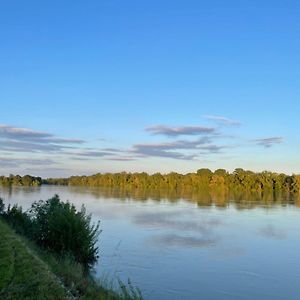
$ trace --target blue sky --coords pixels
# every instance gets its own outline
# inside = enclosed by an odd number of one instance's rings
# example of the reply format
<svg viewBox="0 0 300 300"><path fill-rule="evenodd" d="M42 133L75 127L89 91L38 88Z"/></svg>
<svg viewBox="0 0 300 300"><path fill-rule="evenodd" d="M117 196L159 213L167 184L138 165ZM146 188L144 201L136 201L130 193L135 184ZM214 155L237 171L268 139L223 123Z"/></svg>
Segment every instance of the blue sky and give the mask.
<svg viewBox="0 0 300 300"><path fill-rule="evenodd" d="M13 1L0 2L0 167L3 174L15 173L48 176L62 176L100 172L132 171L163 172L176 171L186 173L202 167L234 169L238 167L258 171L267 169L279 172L300 173L299 139L300 83L300 3L296 1L145 1Z"/></svg>

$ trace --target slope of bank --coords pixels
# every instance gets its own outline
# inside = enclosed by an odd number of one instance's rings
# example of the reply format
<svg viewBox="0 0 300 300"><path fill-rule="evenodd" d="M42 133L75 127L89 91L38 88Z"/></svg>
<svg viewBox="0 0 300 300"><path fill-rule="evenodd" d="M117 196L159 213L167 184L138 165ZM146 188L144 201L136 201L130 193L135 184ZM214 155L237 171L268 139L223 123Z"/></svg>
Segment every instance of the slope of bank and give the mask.
<svg viewBox="0 0 300 300"><path fill-rule="evenodd" d="M91 224L91 216L87 215L84 206L79 212L70 202L64 203L56 195L50 199L33 203L30 212L23 212L22 208L16 205L5 208L4 202L0 197L0 299L60 299L127 300L143 299L139 290L131 286L130 281L127 286L120 282L117 287L104 282L100 282L91 275L92 267L98 258L98 250L96 243L100 232L98 224Z"/></svg>
<svg viewBox="0 0 300 300"><path fill-rule="evenodd" d="M82 271L79 265L64 259L61 260L50 254L40 249L36 248L31 242L16 234L13 229L0 218L0 299L13 300L20 300L24 299L29 300L48 300L82 299L105 300L141 300L142 296L131 286L128 287L121 285L121 290L116 292L109 288L103 287L96 282L83 276Z"/></svg>
<svg viewBox="0 0 300 300"><path fill-rule="evenodd" d="M47 265L40 260L23 242L21 238L15 234L11 228L1 220L0 221L0 294L0 299L68 299L64 288L54 274L50 270Z"/></svg>

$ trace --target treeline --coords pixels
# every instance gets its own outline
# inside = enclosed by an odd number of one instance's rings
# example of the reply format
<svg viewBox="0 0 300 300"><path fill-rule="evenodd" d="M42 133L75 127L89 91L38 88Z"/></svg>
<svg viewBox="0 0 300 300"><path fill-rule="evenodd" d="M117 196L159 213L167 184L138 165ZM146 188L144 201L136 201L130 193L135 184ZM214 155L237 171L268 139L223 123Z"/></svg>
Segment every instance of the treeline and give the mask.
<svg viewBox="0 0 300 300"><path fill-rule="evenodd" d="M17 175L11 175L7 176L0 176L0 185L5 186L40 186L42 183L42 178L40 177L36 177L28 175L23 176Z"/></svg>
<svg viewBox="0 0 300 300"><path fill-rule="evenodd" d="M0 185L11 186L38 186L43 184L79 186L100 187L115 187L129 189L141 188L146 189L157 189L182 190L192 189L201 191L205 190L236 191L258 192L258 193L274 191L296 193L300 193L300 175L289 175L266 171L257 173L239 168L235 169L234 172L230 173L223 169L218 169L214 172L205 168L203 168L194 173L182 174L173 172L166 174L156 173L151 175L144 172L140 173L129 173L125 172L117 173L107 173L103 174L99 173L91 176L73 176L69 178L56 178L42 179L39 177L35 177L28 175L22 177L18 175L0 176Z"/></svg>
<svg viewBox="0 0 300 300"><path fill-rule="evenodd" d="M266 171L257 173L239 168L230 173L223 169L218 169L213 172L211 170L202 168L195 173L181 174L173 172L166 174L156 173L152 175L145 173L113 173L97 174L89 176L73 176L67 179L49 179L44 181L47 183L63 184L73 186L108 187L133 188L158 189L167 189L184 190L188 189L205 190L219 190L225 191L230 190L256 192L260 193L268 191L275 191L296 193L300 191L300 175L288 175L281 173L277 173Z"/></svg>

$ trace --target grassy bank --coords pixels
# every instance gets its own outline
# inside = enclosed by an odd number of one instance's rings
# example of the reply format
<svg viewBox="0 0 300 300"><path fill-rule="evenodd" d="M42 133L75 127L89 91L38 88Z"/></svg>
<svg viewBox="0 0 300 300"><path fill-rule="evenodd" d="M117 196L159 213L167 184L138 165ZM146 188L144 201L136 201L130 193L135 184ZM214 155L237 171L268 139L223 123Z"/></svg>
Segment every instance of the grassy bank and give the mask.
<svg viewBox="0 0 300 300"><path fill-rule="evenodd" d="M11 228L1 220L0 221L0 294L0 299L68 299L65 289L47 265L41 260L27 247L19 236L17 236Z"/></svg>
<svg viewBox="0 0 300 300"><path fill-rule="evenodd" d="M71 299L83 299L108 300L142 300L142 296L138 289L132 286L130 282L126 285L120 282L118 287L112 285L109 281L107 282L98 281L85 271L82 265L76 262L72 257L64 256L58 256L42 249L30 241L26 241L27 245L31 249L48 265L50 269L60 280L66 288L68 292L68 295L71 295Z"/></svg>
<svg viewBox="0 0 300 300"><path fill-rule="evenodd" d="M15 233L15 231L0 218L0 299L19 299L37 300L42 299L75 299L124 300L141 299L139 292L130 286L126 286L120 285L120 289L117 293L110 286L105 287L86 274L81 264L75 262L72 258L57 256L42 249L27 239Z"/></svg>

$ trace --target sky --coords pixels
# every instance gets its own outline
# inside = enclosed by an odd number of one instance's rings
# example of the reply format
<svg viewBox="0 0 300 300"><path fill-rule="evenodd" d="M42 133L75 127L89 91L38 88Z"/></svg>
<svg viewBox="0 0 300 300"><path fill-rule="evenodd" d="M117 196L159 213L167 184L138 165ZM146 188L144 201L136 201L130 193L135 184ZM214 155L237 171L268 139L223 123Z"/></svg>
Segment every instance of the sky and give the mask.
<svg viewBox="0 0 300 300"><path fill-rule="evenodd" d="M300 97L300 2L285 0L204 1L194 0L178 1L174 0L128 1L101 0L69 1L0 0L0 174L28 174L45 177L62 177L71 175L126 171L131 172L193 172L200 168L224 168L231 171L239 167L255 171L270 170L275 172L300 173Z"/></svg>

